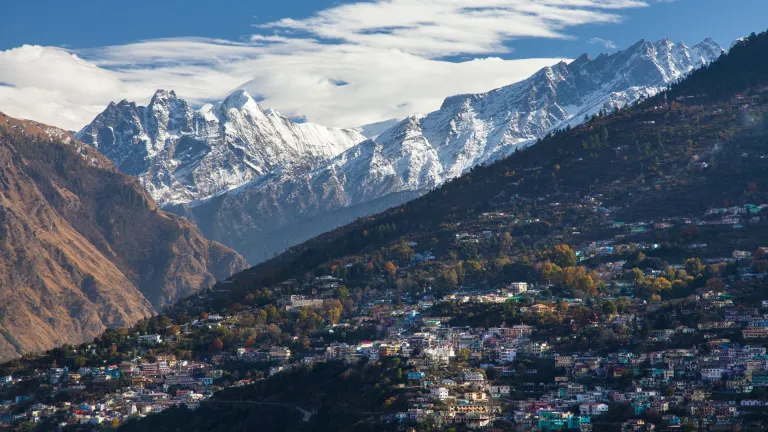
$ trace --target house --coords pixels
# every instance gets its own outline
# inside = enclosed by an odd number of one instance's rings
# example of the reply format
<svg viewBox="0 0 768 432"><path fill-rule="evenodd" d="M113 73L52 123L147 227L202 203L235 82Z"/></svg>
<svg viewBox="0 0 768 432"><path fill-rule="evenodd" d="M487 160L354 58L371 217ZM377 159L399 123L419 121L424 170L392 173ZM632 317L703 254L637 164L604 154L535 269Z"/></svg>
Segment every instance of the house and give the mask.
<svg viewBox="0 0 768 432"><path fill-rule="evenodd" d="M439 364L447 364L450 362L450 358L455 357L455 352L452 346L448 345L440 346L429 348L424 349L423 353L432 361Z"/></svg>
<svg viewBox="0 0 768 432"><path fill-rule="evenodd" d="M528 284L525 282L514 282L509 284L508 288L510 293L514 295L518 295L524 293L528 291Z"/></svg>
<svg viewBox="0 0 768 432"><path fill-rule="evenodd" d="M270 349L268 354L271 361L284 361L290 359L291 355L291 350L286 347L275 347Z"/></svg>
<svg viewBox="0 0 768 432"><path fill-rule="evenodd" d="M555 366L559 368L569 368L573 367L575 360L573 356L556 356L555 359Z"/></svg>
<svg viewBox="0 0 768 432"><path fill-rule="evenodd" d="M496 398L509 396L511 393L511 387L508 385L495 385L491 386L491 395Z"/></svg>
<svg viewBox="0 0 768 432"><path fill-rule="evenodd" d="M603 403L588 403L584 404L581 404L579 408L580 414L582 416L596 416L604 413L608 411L608 405Z"/></svg>
<svg viewBox="0 0 768 432"><path fill-rule="evenodd" d="M738 250L734 250L732 254L733 258L736 259L745 259L751 257L752 253L748 251ZM735 222L738 222L738 219L736 219ZM730 220L729 223L731 222Z"/></svg>
<svg viewBox="0 0 768 432"><path fill-rule="evenodd" d="M529 308L530 311L537 314L542 313L548 313L554 310L555 309L551 307L543 304L535 304Z"/></svg>
<svg viewBox="0 0 768 432"><path fill-rule="evenodd" d="M534 355L540 355L549 350L550 346L545 342L534 342L527 346L526 349L527 352Z"/></svg>
<svg viewBox="0 0 768 432"><path fill-rule="evenodd" d="M486 402L488 399L487 394L484 392L465 392L463 396L465 400L472 402Z"/></svg>
<svg viewBox="0 0 768 432"><path fill-rule="evenodd" d="M442 401L448 399L449 395L449 392L447 388L443 387L437 387L439 388L434 388L431 390L432 396Z"/></svg>
<svg viewBox="0 0 768 432"><path fill-rule="evenodd" d="M768 338L768 327L747 327L742 330L742 334L745 339L764 338Z"/></svg>
<svg viewBox="0 0 768 432"><path fill-rule="evenodd" d="M718 380L722 378L723 374L727 373L727 369L716 367L711 368L701 368L700 371L702 379L714 380Z"/></svg>
<svg viewBox="0 0 768 432"><path fill-rule="evenodd" d="M289 303L286 307L286 310L289 311L300 309L305 307L316 308L322 307L324 300L322 299L312 298L301 295L291 295L289 298Z"/></svg>
<svg viewBox="0 0 768 432"><path fill-rule="evenodd" d="M566 412L547 410L541 410L538 414L538 421L537 425L539 429L543 431L571 429L579 429L582 422L586 423L590 423L590 419L587 417L580 418L575 416L570 412Z"/></svg>
<svg viewBox="0 0 768 432"><path fill-rule="evenodd" d="M527 337L531 335L534 327L522 324L520 325L516 325L511 328L511 333L514 337L519 338Z"/></svg>
<svg viewBox="0 0 768 432"><path fill-rule="evenodd" d="M158 344L162 342L162 339L160 335L156 334L151 334L147 335L142 335L138 336L138 343L140 344L144 344L151 345Z"/></svg>
<svg viewBox="0 0 768 432"><path fill-rule="evenodd" d="M95 383L104 383L112 379L113 378L109 375L104 374L101 374L94 376L93 381Z"/></svg>
<svg viewBox="0 0 768 432"><path fill-rule="evenodd" d="M464 380L470 382L478 382L486 380L482 373L478 372L465 372L464 375Z"/></svg>
<svg viewBox="0 0 768 432"><path fill-rule="evenodd" d="M409 371L407 375L407 379L410 380L415 381L419 381L425 379L426 376L424 372L418 371Z"/></svg>
<svg viewBox="0 0 768 432"><path fill-rule="evenodd" d="M652 423L647 423L641 419L632 419L622 423L621 428L621 432L647 432L655 430L655 425Z"/></svg>
<svg viewBox="0 0 768 432"><path fill-rule="evenodd" d="M511 348L501 347L499 350L499 362L505 364L513 362L517 354L517 350Z"/></svg>
<svg viewBox="0 0 768 432"><path fill-rule="evenodd" d="M447 378L441 380L441 385L445 387L454 387L458 384L454 380Z"/></svg>

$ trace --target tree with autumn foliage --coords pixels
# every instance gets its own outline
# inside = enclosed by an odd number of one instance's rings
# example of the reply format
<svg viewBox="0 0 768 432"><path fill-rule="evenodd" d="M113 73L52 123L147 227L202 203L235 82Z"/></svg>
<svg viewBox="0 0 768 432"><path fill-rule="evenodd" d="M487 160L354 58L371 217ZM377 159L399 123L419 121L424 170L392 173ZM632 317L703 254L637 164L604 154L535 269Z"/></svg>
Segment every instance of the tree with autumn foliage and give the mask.
<svg viewBox="0 0 768 432"><path fill-rule="evenodd" d="M214 353L216 353L221 352L224 348L224 344L220 337L216 337L212 342L210 346L210 351Z"/></svg>
<svg viewBox="0 0 768 432"><path fill-rule="evenodd" d="M387 275L392 276L396 273L397 269L397 268L391 261L387 261L384 266L384 269L387 274Z"/></svg>
<svg viewBox="0 0 768 432"><path fill-rule="evenodd" d="M574 267L577 262L575 252L566 244L555 245L551 254L551 260L557 265L562 268L565 267Z"/></svg>
<svg viewBox="0 0 768 432"><path fill-rule="evenodd" d="M540 270L540 278L550 284L559 284L561 280L562 273L562 269L554 263L548 261L541 265Z"/></svg>
<svg viewBox="0 0 768 432"><path fill-rule="evenodd" d="M340 301L336 299L333 299L324 301L323 306L323 312L324 316L330 324L337 324L340 320L341 316L343 312L343 307Z"/></svg>

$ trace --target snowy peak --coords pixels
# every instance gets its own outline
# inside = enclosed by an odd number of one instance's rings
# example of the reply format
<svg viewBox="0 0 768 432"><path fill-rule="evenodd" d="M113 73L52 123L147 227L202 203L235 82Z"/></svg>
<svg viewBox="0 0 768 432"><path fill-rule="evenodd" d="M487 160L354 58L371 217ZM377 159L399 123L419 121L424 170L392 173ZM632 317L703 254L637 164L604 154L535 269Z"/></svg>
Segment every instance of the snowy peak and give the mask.
<svg viewBox="0 0 768 432"><path fill-rule="evenodd" d="M698 66L709 63L714 60L720 57L725 51L723 48L710 38L706 38L701 42L691 47L691 53L692 57Z"/></svg>
<svg viewBox="0 0 768 432"><path fill-rule="evenodd" d="M77 134L77 138L95 147L112 160L121 171L139 177L154 198L162 204L171 202L180 203L204 199L239 186L282 166L301 166L310 167L340 153L365 139L358 131L332 128L309 124L297 124L273 110L263 110L245 90L237 90L217 104L206 104L197 111L173 92L161 89L156 91L146 108L124 100L119 103L112 103L88 125Z"/></svg>
<svg viewBox="0 0 768 432"><path fill-rule="evenodd" d="M249 94L246 90L237 90L228 96L221 104L221 109L226 110L234 109L241 110L247 106L258 106L258 105Z"/></svg>
<svg viewBox="0 0 768 432"><path fill-rule="evenodd" d="M167 105L173 101L177 101L178 99L174 91L168 91L161 89L157 89L151 100L150 105L158 104L162 104Z"/></svg>

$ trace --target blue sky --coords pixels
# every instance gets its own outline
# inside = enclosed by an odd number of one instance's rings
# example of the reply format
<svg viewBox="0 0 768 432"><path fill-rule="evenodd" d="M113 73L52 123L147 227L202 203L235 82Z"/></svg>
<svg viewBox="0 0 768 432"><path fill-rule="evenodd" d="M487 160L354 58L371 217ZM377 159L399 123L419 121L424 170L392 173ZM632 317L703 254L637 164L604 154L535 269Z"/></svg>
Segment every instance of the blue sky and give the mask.
<svg viewBox="0 0 768 432"><path fill-rule="evenodd" d="M204 0L141 0L110 2L102 0L40 0L32 2L11 2L4 6L4 16L0 17L0 50L27 44L88 48L129 43L147 39L194 36L236 40L246 37L254 32L252 25L273 21L285 17L301 19L334 5L352 2L321 0L262 1L222 0L215 2ZM606 51L602 45L587 43L593 36L612 41L620 48L628 46L642 38L655 40L666 37L691 43L710 36L723 46L752 31L759 32L768 28L768 0L690 0L664 1L650 0L651 7L629 10L623 13L625 21L619 24L583 26L569 31L575 40L520 39L507 43L516 51L502 54L505 58L553 57L576 57L585 51L593 55Z"/></svg>
<svg viewBox="0 0 768 432"><path fill-rule="evenodd" d="M9 2L0 20L0 111L72 128L87 122L111 100L128 99L146 103L155 88L172 88L196 105L223 97L240 86L285 114L335 126L348 126L437 108L443 97L458 93L484 91L522 79L543 66L587 52L591 55L623 49L642 38L656 40L665 37L691 45L709 36L727 48L735 38L767 28L768 0L473 0L458 8L449 0L286 1L278 2L177 0L153 1L40 0L33 2Z"/></svg>

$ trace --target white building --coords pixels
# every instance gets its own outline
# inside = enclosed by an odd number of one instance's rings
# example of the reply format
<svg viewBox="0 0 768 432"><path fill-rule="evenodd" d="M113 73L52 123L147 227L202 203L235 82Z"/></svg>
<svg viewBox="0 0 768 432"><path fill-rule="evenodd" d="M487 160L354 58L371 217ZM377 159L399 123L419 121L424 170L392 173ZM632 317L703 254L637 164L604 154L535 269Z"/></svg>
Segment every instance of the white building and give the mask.
<svg viewBox="0 0 768 432"><path fill-rule="evenodd" d="M607 404L601 403L589 403L585 404L580 404L580 416L594 416L602 414L608 411L609 408Z"/></svg>
<svg viewBox="0 0 768 432"><path fill-rule="evenodd" d="M519 325L514 325L511 329L511 334L515 337L520 338L527 337L531 335L533 331L533 327L527 325L521 324Z"/></svg>
<svg viewBox="0 0 768 432"><path fill-rule="evenodd" d="M516 356L517 352L514 348L501 347L499 350L499 362L505 364L513 362Z"/></svg>
<svg viewBox="0 0 768 432"><path fill-rule="evenodd" d="M450 362L450 358L455 357L455 352L452 346L446 345L441 346L437 346L432 348L427 348L423 351L426 356L433 362L440 364L447 364Z"/></svg>
<svg viewBox="0 0 768 432"><path fill-rule="evenodd" d="M464 375L464 380L467 381L484 381L485 379L483 375L479 372L465 372Z"/></svg>
<svg viewBox="0 0 768 432"><path fill-rule="evenodd" d="M302 295L290 295L290 304L286 306L286 310L290 311L291 310L300 309L304 307L317 308L322 307L323 303L323 299L310 298Z"/></svg>
<svg viewBox="0 0 768 432"><path fill-rule="evenodd" d="M436 398L442 401L442 400L446 400L449 396L449 392L447 388L443 387L438 387L440 388L433 388L431 391L432 395Z"/></svg>
<svg viewBox="0 0 768 432"><path fill-rule="evenodd" d="M724 373L727 373L727 370L723 368L701 368L700 371L703 379L716 380L721 379Z"/></svg>
<svg viewBox="0 0 768 432"><path fill-rule="evenodd" d="M511 387L508 385L493 385L495 386L491 386L491 395L496 398L509 396L511 393Z"/></svg>
<svg viewBox="0 0 768 432"><path fill-rule="evenodd" d="M529 345L527 350L530 354L539 355L549 350L550 346L545 342L535 342Z"/></svg>
<svg viewBox="0 0 768 432"><path fill-rule="evenodd" d="M162 342L162 339L160 335L156 334L151 334L147 335L142 335L138 336L138 342L141 344L157 344Z"/></svg>
<svg viewBox="0 0 768 432"><path fill-rule="evenodd" d="M524 293L528 291L528 284L525 282L514 282L509 284L508 288L511 293L515 295L518 295Z"/></svg>

